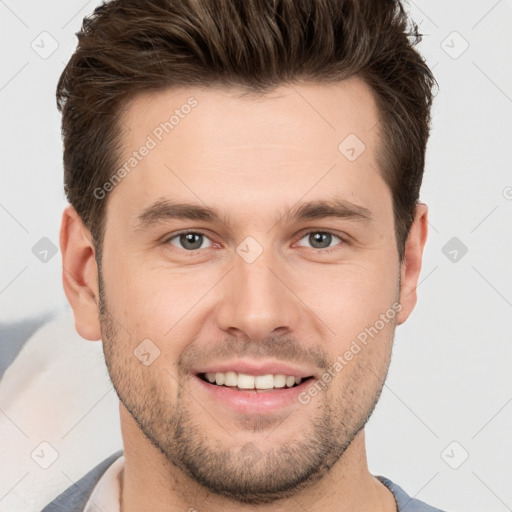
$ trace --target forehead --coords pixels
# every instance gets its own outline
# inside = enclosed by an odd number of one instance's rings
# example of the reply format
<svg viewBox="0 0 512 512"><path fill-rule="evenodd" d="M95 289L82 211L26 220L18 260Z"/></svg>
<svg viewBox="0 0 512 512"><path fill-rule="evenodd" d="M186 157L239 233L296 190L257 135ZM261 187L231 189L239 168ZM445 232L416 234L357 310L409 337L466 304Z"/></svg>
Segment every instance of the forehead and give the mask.
<svg viewBox="0 0 512 512"><path fill-rule="evenodd" d="M181 88L141 94L128 103L122 117L124 130L122 163L127 171L111 193L110 201L127 216L136 217L156 200L175 199L211 206L221 211L236 208L241 217L250 218L272 209L283 213L283 206L295 204L301 199L342 198L375 211L385 206L375 199L380 194L389 207L389 191L380 175L375 153L379 144L379 121L378 112L371 89L359 79L353 78L339 83L326 85L310 84L281 86L264 95L242 94L240 90L216 88Z"/></svg>

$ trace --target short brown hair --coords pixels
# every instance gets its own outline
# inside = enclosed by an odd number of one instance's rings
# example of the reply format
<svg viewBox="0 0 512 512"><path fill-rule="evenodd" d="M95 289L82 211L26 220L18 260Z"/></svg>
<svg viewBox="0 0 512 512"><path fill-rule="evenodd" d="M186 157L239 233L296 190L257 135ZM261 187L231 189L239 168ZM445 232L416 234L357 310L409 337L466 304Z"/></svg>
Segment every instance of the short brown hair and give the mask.
<svg viewBox="0 0 512 512"><path fill-rule="evenodd" d="M135 94L173 87L218 85L263 93L279 85L302 82L323 83L336 82L354 76L362 78L372 89L379 109L379 167L393 197L395 232L399 257L403 260L405 244L418 200L424 168L426 146L430 130L430 113L433 86L437 83L425 61L414 47L421 39L417 25L408 18L401 3L394 0L115 0L99 5L91 16L84 18L77 48L61 75L57 88L57 105L62 114L62 129L64 148L64 179L67 198L91 232L97 253L101 254L106 200L98 199L93 191L112 176L120 162L123 130L120 121L120 111Z"/></svg>

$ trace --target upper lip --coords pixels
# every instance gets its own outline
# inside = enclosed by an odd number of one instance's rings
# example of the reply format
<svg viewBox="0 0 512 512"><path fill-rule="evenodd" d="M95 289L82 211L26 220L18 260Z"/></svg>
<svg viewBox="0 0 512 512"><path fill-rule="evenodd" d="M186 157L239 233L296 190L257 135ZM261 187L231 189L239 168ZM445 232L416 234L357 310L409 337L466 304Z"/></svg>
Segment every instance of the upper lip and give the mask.
<svg viewBox="0 0 512 512"><path fill-rule="evenodd" d="M255 361L239 359L237 360L212 363L195 369L195 374L210 373L223 373L231 371L257 376L272 374L280 374L288 376L294 376L304 378L314 376L315 372L310 369L297 367L298 366L279 361L274 361L270 360L264 361Z"/></svg>

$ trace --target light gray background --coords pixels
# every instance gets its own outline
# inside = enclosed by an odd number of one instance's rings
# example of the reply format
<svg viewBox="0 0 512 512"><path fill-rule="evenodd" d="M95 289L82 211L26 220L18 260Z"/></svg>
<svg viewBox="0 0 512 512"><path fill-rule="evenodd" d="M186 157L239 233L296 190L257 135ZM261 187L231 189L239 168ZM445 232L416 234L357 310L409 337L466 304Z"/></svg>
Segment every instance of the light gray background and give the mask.
<svg viewBox="0 0 512 512"><path fill-rule="evenodd" d="M512 175L510 162L512 101L512 1L436 1L408 3L407 8L425 35L420 47L440 85L433 111L433 125L421 198L430 208L430 228L419 289L419 304L406 324L398 328L390 373L381 400L367 428L369 464L372 473L388 476L417 498L449 510L471 512L503 512L512 509L512 385L511 380L512 354ZM82 17L92 11L97 1L17 2L0 0L0 41L1 55L0 96L2 112L0 119L1 170L0 199L0 321L8 321L66 306L62 290L60 252L43 263L31 250L45 236L58 247L58 228L65 201L62 185L60 118L55 105L55 88L59 76L74 48ZM444 247L455 236L457 245ZM47 55L55 44L59 46L52 55ZM463 256L461 243L468 249Z"/></svg>

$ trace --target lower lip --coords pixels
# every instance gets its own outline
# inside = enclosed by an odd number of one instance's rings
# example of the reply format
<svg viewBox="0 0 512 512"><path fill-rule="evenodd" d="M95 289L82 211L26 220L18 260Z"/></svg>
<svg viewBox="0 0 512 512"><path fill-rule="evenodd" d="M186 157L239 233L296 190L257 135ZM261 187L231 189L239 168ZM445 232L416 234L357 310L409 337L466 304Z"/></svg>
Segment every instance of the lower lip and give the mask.
<svg viewBox="0 0 512 512"><path fill-rule="evenodd" d="M307 379L296 386L289 388L280 388L272 390L259 391L253 390L244 390L240 391L233 387L215 385L202 380L199 376L195 375L193 381L198 385L200 389L215 401L227 406L236 412L262 414L280 411L285 407L294 404L301 405L297 396L309 386L311 379Z"/></svg>

